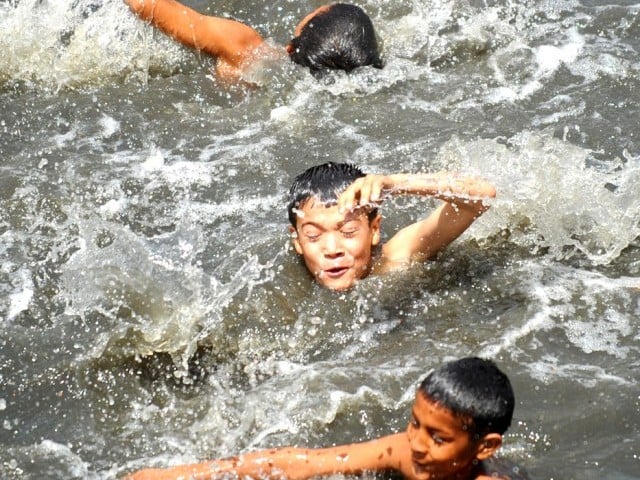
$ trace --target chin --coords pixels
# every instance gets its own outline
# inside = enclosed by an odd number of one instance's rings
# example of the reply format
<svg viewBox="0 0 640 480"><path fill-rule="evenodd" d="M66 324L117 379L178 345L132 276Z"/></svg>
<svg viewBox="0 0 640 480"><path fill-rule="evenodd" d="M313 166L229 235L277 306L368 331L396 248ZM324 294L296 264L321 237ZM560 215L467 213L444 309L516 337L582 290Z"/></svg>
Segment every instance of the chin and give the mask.
<svg viewBox="0 0 640 480"><path fill-rule="evenodd" d="M335 291L345 291L351 289L356 283L358 279L347 279L343 278L335 279L325 279L321 280L318 278L317 280L319 284L328 289Z"/></svg>
<svg viewBox="0 0 640 480"><path fill-rule="evenodd" d="M350 289L355 285L355 280L354 282L342 283L326 283L320 282L322 286L328 289L335 291L346 291Z"/></svg>

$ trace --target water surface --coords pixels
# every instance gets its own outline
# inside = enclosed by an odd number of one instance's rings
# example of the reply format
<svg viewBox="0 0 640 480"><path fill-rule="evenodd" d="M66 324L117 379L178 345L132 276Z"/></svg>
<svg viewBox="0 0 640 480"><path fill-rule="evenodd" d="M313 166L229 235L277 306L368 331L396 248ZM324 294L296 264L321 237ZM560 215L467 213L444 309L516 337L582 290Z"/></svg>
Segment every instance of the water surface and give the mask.
<svg viewBox="0 0 640 480"><path fill-rule="evenodd" d="M639 135L640 4L633 1L558 0L518 1L370 1L359 4L371 14L383 44L385 68L331 75L320 82L295 65L275 64L257 74L258 88L224 87L210 75L211 60L182 48L138 20L117 0L0 1L0 318L0 477L10 479L111 479L141 466L165 466L283 444L319 446L361 440L405 428L416 383L436 364L465 355L491 356L512 377L518 403L502 454L526 468L533 479L640 479L639 315L640 307L640 186ZM499 190L491 209L437 261L394 275L368 279L341 295L314 286L288 243L285 204L292 177L307 167L327 160L356 162L369 172L454 170L487 177ZM190 1L189 5L207 13L231 15L252 25L275 43L285 44L299 19L320 2ZM391 200L383 207L383 236L426 214L436 203L412 198Z"/></svg>

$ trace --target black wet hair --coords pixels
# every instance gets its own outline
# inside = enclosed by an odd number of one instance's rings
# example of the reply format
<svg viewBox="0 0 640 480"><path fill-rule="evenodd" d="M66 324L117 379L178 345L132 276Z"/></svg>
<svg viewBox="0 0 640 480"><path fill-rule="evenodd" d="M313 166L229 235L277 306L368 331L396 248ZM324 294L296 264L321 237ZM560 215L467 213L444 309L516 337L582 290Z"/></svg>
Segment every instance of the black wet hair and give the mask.
<svg viewBox="0 0 640 480"><path fill-rule="evenodd" d="M509 379L492 361L475 357L469 357L447 363L429 373L419 387L419 392L429 400L451 411L456 415L467 417L472 420L472 432L477 439L489 433L496 433L503 434L511 424L515 401L514 393Z"/></svg>
<svg viewBox="0 0 640 480"><path fill-rule="evenodd" d="M327 9L313 16L302 29L300 35L291 40L289 52L292 61L309 68L314 73L320 73L326 70L343 70L349 72L358 67L370 65L378 68L382 68L375 31L370 18L361 8L351 4L338 3L331 5Z"/></svg>
<svg viewBox="0 0 640 480"><path fill-rule="evenodd" d="M300 209L306 201L312 198L319 200L325 206L336 205L338 196L357 179L366 175L361 169L351 163L343 163L327 162L307 169L295 178L289 193L288 216L292 226L296 227L297 223L296 209ZM368 211L369 222L377 215L377 208L373 208Z"/></svg>

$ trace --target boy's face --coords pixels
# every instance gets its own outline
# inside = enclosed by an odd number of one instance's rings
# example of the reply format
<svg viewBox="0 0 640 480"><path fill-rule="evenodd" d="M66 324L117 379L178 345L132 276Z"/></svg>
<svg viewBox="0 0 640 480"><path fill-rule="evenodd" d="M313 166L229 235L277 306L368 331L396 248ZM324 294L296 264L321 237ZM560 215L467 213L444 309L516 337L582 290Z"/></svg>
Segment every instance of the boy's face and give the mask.
<svg viewBox="0 0 640 480"><path fill-rule="evenodd" d="M345 290L351 287L360 279L368 275L371 266L372 248L380 242L380 215L369 222L366 210L362 208L347 212L340 212L337 206L327 207L316 199L312 198L302 204L298 211L296 227L290 229L293 236L293 244L298 254L302 255L308 269L322 286L335 290Z"/></svg>
<svg viewBox="0 0 640 480"><path fill-rule="evenodd" d="M413 406L411 419L407 429L408 438L411 450L412 468L416 479L462 479L469 478L476 467L478 461L490 457L501 444L501 435L492 433L478 440L474 439L470 431L470 420L456 415L449 410L426 398L422 393L418 392Z"/></svg>

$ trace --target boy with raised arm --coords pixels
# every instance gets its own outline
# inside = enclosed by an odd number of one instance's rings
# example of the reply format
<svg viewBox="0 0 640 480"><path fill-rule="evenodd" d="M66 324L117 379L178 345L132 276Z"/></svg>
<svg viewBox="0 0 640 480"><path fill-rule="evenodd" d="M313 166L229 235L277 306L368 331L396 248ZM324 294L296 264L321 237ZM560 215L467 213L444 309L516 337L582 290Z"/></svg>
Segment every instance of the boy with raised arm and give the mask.
<svg viewBox="0 0 640 480"><path fill-rule="evenodd" d="M318 449L285 448L251 452L231 458L163 469L149 469L138 471L126 479L133 480L222 479L232 476L239 478L301 480L323 475L342 474L348 475L380 471L397 471L409 480L479 480L525 478L515 474L507 463L494 462L490 459L502 444L503 435L511 423L515 400L509 379L493 362L475 357L470 357L447 363L429 373L418 388L406 431L365 442Z"/></svg>
<svg viewBox="0 0 640 480"><path fill-rule="evenodd" d="M332 69L350 71L358 67L369 65L378 68L382 67L374 28L370 19L362 9L354 5L339 3L322 6L305 16L295 29L293 38L282 50L264 41L261 35L251 27L235 20L201 14L175 0L124 0L136 14L182 44L215 57L217 76L227 80L237 80L259 61L266 58L278 58L286 53L292 61L309 68L314 73Z"/></svg>
<svg viewBox="0 0 640 480"><path fill-rule="evenodd" d="M366 175L358 168L350 164L328 162L308 169L296 178L291 188L288 209L292 239L295 250L303 259L308 270L321 285L334 290L346 290L371 273L379 273L405 266L412 262L432 259L466 230L488 207L486 200L495 197L495 188L485 180L444 172L429 174ZM442 200L442 204L427 217L400 230L379 248L381 217L376 209L385 196L402 194L434 197Z"/></svg>

